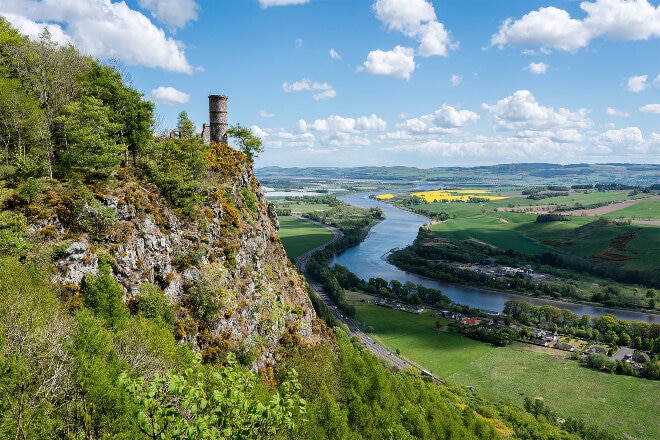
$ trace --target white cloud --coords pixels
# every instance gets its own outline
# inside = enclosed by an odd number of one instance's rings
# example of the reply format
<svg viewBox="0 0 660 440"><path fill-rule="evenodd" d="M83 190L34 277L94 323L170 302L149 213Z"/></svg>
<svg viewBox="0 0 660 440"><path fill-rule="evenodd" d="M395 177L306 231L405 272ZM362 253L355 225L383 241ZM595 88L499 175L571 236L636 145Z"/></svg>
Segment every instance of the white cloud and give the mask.
<svg viewBox="0 0 660 440"><path fill-rule="evenodd" d="M627 149L632 151L645 149L645 143L641 131L638 127L628 127L622 129L614 130L610 130L600 134L595 140L597 145L606 147L613 151L621 149Z"/></svg>
<svg viewBox="0 0 660 440"><path fill-rule="evenodd" d="M304 4L309 2L309 0L259 0L260 8L267 8L273 6L280 6L297 5Z"/></svg>
<svg viewBox="0 0 660 440"><path fill-rule="evenodd" d="M181 104L189 102L190 96L189 94L180 91L172 87L161 86L151 90L151 95L154 101L157 103L168 105L174 105Z"/></svg>
<svg viewBox="0 0 660 440"><path fill-rule="evenodd" d="M332 59L341 59L341 57L338 52L336 52L332 47L329 52L329 54Z"/></svg>
<svg viewBox="0 0 660 440"><path fill-rule="evenodd" d="M658 74L658 76L653 80L653 84L656 86L660 86L660 74Z"/></svg>
<svg viewBox="0 0 660 440"><path fill-rule="evenodd" d="M530 73L535 74L543 74L547 73L548 65L542 62L538 62L538 63L533 62L528 65L526 69L529 70Z"/></svg>
<svg viewBox="0 0 660 440"><path fill-rule="evenodd" d="M196 20L199 17L197 13L200 8L195 0L139 0L138 4L141 8L148 9L154 17L169 26L176 28L183 28L188 22Z"/></svg>
<svg viewBox="0 0 660 440"><path fill-rule="evenodd" d="M296 48L301 48L303 44L303 40L301 38L297 38L295 41L295 44Z"/></svg>
<svg viewBox="0 0 660 440"><path fill-rule="evenodd" d="M462 77L456 74L452 74L449 81L452 86L456 86L460 85L462 81Z"/></svg>
<svg viewBox="0 0 660 440"><path fill-rule="evenodd" d="M259 116L265 118L271 118L275 116L275 114L262 109L262 110L259 111Z"/></svg>
<svg viewBox="0 0 660 440"><path fill-rule="evenodd" d="M432 4L424 0L377 0L373 6L376 16L379 20L387 25L389 29L399 31L409 36L414 36L418 33L421 23L435 21L436 17L434 9Z"/></svg>
<svg viewBox="0 0 660 440"><path fill-rule="evenodd" d="M606 110L606 114L610 116L627 117L629 116L629 113L618 110L611 107L608 107Z"/></svg>
<svg viewBox="0 0 660 440"><path fill-rule="evenodd" d="M386 24L389 30L398 31L409 37L418 39L419 44L418 54L425 57L434 56L447 56L448 49L453 49L458 46L453 40L443 24L437 21L433 5L425 0L377 0L373 6L377 19Z"/></svg>
<svg viewBox="0 0 660 440"><path fill-rule="evenodd" d="M494 122L495 131L520 130L539 131L565 129L583 129L590 128L594 122L588 117L586 109L581 109L576 112L572 112L567 109L561 108L557 111L550 107L541 106L536 100L532 93L526 90L519 90L512 95L500 100L494 105L482 104L482 108L490 112Z"/></svg>
<svg viewBox="0 0 660 440"><path fill-rule="evenodd" d="M497 33L491 37L491 46L502 48L507 45L538 45L544 47L553 47L568 51L574 51L589 44L590 35L581 21L572 19L566 11L553 7L546 7L529 13L515 21L509 17L502 25Z"/></svg>
<svg viewBox="0 0 660 440"><path fill-rule="evenodd" d="M637 76L628 77L625 87L626 90L633 92L640 92L644 90L647 86L646 82L648 77L647 75L641 75Z"/></svg>
<svg viewBox="0 0 660 440"><path fill-rule="evenodd" d="M310 131L325 132L338 134L339 133L357 133L361 131L381 131L385 129L387 125L385 121L373 113L372 115L359 117L358 119L344 117L336 115L332 115L326 119L318 119L308 124L304 119L299 120L298 125L299 130L303 132Z"/></svg>
<svg viewBox="0 0 660 440"><path fill-rule="evenodd" d="M269 134L267 131L256 125L252 125L250 128L251 132L257 137L263 140L265 138L269 136Z"/></svg>
<svg viewBox="0 0 660 440"><path fill-rule="evenodd" d="M440 109L431 114L423 115L417 118L408 119L404 123L399 125L399 127L409 132L416 133L439 134L445 134L454 132L456 128L462 127L471 122L477 121L480 117L477 113L467 110L457 110L449 105L443 104Z"/></svg>
<svg viewBox="0 0 660 440"><path fill-rule="evenodd" d="M410 79L410 75L415 71L414 54L413 49L399 46L397 46L391 51L376 50L369 53L366 61L357 70L369 74L392 76L398 78Z"/></svg>
<svg viewBox="0 0 660 440"><path fill-rule="evenodd" d="M580 6L587 16L582 20L572 18L565 10L554 7L546 7L530 12L517 20L509 18L502 24L497 34L492 35L491 46L502 48L507 45L538 45L545 48L550 47L572 52L587 46L594 38L607 37L618 40L643 40L660 36L660 6L655 7L646 0L597 0L593 2L583 1Z"/></svg>
<svg viewBox="0 0 660 440"><path fill-rule="evenodd" d="M660 104L647 104L645 105L640 107L639 110L640 112L647 113L660 114Z"/></svg>
<svg viewBox="0 0 660 440"><path fill-rule="evenodd" d="M303 79L290 84L286 82L282 84L282 89L286 92L317 91L319 91L312 96L316 100L327 99L336 97L336 92L333 87L326 83L311 82L309 79Z"/></svg>
<svg viewBox="0 0 660 440"><path fill-rule="evenodd" d="M442 23L434 21L420 27L418 34L418 39L420 43L418 50L419 55L424 57L437 56L448 56L447 49L455 49L458 44L453 42L449 34Z"/></svg>
<svg viewBox="0 0 660 440"><path fill-rule="evenodd" d="M43 30L43 26L47 24L58 42L70 42L85 54L101 58L116 58L130 65L137 65L177 72L192 73L193 69L188 62L185 56L183 43L166 36L164 31L153 24L145 15L128 7L125 2L114 3L109 0L45 0L41 1L29 0L5 0L0 5L0 14L4 16L22 33L34 38Z"/></svg>

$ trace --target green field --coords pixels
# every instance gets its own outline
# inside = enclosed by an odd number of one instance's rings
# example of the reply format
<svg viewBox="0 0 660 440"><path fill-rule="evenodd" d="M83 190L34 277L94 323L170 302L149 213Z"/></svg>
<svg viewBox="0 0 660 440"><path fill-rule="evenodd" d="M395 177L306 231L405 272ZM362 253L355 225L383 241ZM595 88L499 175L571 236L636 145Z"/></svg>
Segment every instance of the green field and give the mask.
<svg viewBox="0 0 660 440"><path fill-rule="evenodd" d="M516 343L512 346L492 350L448 378L451 383L473 386L476 392L492 400L507 400L522 404L524 397L542 397L545 403L561 417L575 417L596 425L609 428L621 435L628 434L635 439L660 439L660 382L631 377L596 372L582 367L575 361L567 359L567 354L556 350Z"/></svg>
<svg viewBox="0 0 660 440"><path fill-rule="evenodd" d="M280 225L279 235L289 259L294 259L305 252L321 245L331 240L333 236L332 232L324 228L292 216L282 216L278 218Z"/></svg>
<svg viewBox="0 0 660 440"><path fill-rule="evenodd" d="M458 334L436 330L436 321L446 324L447 320L435 318L430 310L418 315L360 302L352 302L357 312L355 323L373 327L372 338L394 351L398 348L405 359L455 384L473 386L477 393L493 401L508 400L522 405L524 397L542 397L547 405L561 417L574 417L613 431L619 435L630 434L633 439L658 439L660 435L660 382L638 378L601 373L582 367L576 361L568 359L567 352L520 343L504 348L495 348L488 344L466 338Z"/></svg>
<svg viewBox="0 0 660 440"><path fill-rule="evenodd" d="M631 206L604 215L604 217L646 220L660 220L660 201L642 201Z"/></svg>
<svg viewBox="0 0 660 440"><path fill-rule="evenodd" d="M458 371L493 350L492 345L466 338L459 334L436 330L435 322L440 321L444 326L448 321L442 318L435 318L430 310L418 315L370 304L358 302L353 302L357 312L354 321L361 326L363 322L368 327L373 327L371 337L390 349L394 352L399 348L401 356L441 377L445 377Z"/></svg>

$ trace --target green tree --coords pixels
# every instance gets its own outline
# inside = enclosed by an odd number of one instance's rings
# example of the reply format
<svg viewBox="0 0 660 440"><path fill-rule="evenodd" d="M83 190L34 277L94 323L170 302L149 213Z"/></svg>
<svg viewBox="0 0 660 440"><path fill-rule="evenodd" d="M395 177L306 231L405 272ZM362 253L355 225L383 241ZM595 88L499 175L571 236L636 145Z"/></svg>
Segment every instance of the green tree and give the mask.
<svg viewBox="0 0 660 440"><path fill-rule="evenodd" d="M72 386L71 377L71 359L66 349L70 333L71 321L44 280L45 276L28 264L23 264L14 258L2 258L0 262L0 438L53 438L56 430L62 426L57 413L68 397Z"/></svg>
<svg viewBox="0 0 660 440"><path fill-rule="evenodd" d="M142 378L132 379L126 373L121 376L119 382L130 395L138 406L136 419L140 430L146 439L257 439L274 438L276 433L293 430L298 417L306 412L306 401L299 396L301 389L295 370L290 371L278 390L265 403L255 396L255 389L260 383L257 375L237 366L235 356L229 355L227 366L214 373L209 388L205 386L200 367L188 369L183 375L168 373L166 377L156 376L148 383Z"/></svg>
<svg viewBox="0 0 660 440"><path fill-rule="evenodd" d="M126 153L131 152L134 166L138 153L144 153L146 147L151 140L152 136L154 120L153 116L154 104L143 99L143 95L125 83L121 73L115 68L93 62L90 68L81 78L85 93L102 101L104 106L109 109L109 120L118 126L117 135L120 143L126 146ZM126 156L124 161L128 163Z"/></svg>
<svg viewBox="0 0 660 440"><path fill-rule="evenodd" d="M228 137L235 139L239 146L240 151L246 155L250 161L253 161L256 156L263 151L262 142L260 138L254 135L250 129L237 124L228 128L227 133Z"/></svg>
<svg viewBox="0 0 660 440"><path fill-rule="evenodd" d="M124 323L129 314L128 308L124 305L123 300L124 292L122 287L111 274L111 268L109 263L101 258L99 262L98 276L91 273L86 273L81 286L81 291L83 298L83 304L91 310L109 327L117 327Z"/></svg>
<svg viewBox="0 0 660 440"><path fill-rule="evenodd" d="M194 123L190 120L186 111L181 111L178 116L177 123L177 127L180 133L180 139L190 139L194 136L195 132L195 128Z"/></svg>
<svg viewBox="0 0 660 440"><path fill-rule="evenodd" d="M93 97L84 97L77 101L73 101L64 106L61 113L56 119L58 126L58 139L61 173L66 176L72 171L78 171L90 177L105 177L120 166L126 146L118 141L117 133L121 126L117 123L111 122L109 109L103 105L102 101Z"/></svg>

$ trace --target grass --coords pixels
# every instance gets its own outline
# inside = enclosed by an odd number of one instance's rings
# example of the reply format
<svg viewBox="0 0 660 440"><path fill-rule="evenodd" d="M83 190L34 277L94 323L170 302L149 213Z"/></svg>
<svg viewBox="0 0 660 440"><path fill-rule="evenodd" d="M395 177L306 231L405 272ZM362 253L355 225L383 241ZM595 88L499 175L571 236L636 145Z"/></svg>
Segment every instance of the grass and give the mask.
<svg viewBox="0 0 660 440"><path fill-rule="evenodd" d="M279 235L289 259L294 259L305 252L321 245L331 240L333 236L331 232L324 228L310 223L292 216L282 216L278 218L280 225Z"/></svg>
<svg viewBox="0 0 660 440"><path fill-rule="evenodd" d="M493 350L492 345L466 338L459 334L436 330L435 322L439 320L444 327L448 321L442 318L435 318L432 311L428 310L421 314L417 315L371 304L355 302L356 314L355 322L359 325L365 324L374 329L370 336L394 352L399 349L403 357L441 377L445 377L458 371Z"/></svg>
<svg viewBox="0 0 660 440"><path fill-rule="evenodd" d="M418 315L360 302L353 302L356 312L356 324L373 327L372 338L394 351L399 347L402 357L457 385L472 385L477 393L493 401L508 400L522 405L524 397L542 397L547 405L561 417L574 417L610 430L621 436L628 434L639 440L660 438L660 398L660 382L625 376L613 375L590 370L569 359L569 354L559 350L519 343L503 348L495 348L488 344L466 338L458 334L437 330L435 324L439 320L443 326L449 321L434 317L430 310ZM347 299L354 301L364 297L347 293Z"/></svg>
<svg viewBox="0 0 660 440"><path fill-rule="evenodd" d="M454 384L474 386L476 392L492 400L507 400L522 404L524 397L542 397L545 403L561 417L574 417L612 430L620 435L629 434L636 439L660 439L660 382L625 376L614 375L593 371L580 366L576 361L570 360L565 352L521 343L517 343L510 347L493 349L447 378Z"/></svg>
<svg viewBox="0 0 660 440"><path fill-rule="evenodd" d="M660 219L660 202L656 201L643 201L636 204L604 215L604 217L648 220L656 220Z"/></svg>

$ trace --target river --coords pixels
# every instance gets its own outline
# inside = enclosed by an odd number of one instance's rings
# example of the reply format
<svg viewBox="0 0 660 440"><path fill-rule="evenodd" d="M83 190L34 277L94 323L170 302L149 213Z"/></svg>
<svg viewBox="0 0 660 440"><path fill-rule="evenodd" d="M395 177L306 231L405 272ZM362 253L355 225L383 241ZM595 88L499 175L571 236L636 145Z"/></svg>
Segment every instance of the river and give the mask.
<svg viewBox="0 0 660 440"><path fill-rule="evenodd" d="M561 302L455 285L434 280L400 270L388 262L386 258L388 253L395 249L404 248L412 243L416 237L420 226L428 222L428 218L397 208L391 205L369 198L369 194L361 193L337 197L346 203L363 208L380 207L387 218L372 228L364 241L357 246L347 250L333 260L333 263L337 263L346 267L362 279L382 278L388 281L397 280L404 282L408 281L440 290L454 302L483 310L501 312L506 301L513 299L521 299L536 305L550 304L562 308L569 309L579 315L589 314L593 317L609 313L620 319L653 323L660 323L660 315L629 311L616 310L586 305Z"/></svg>

